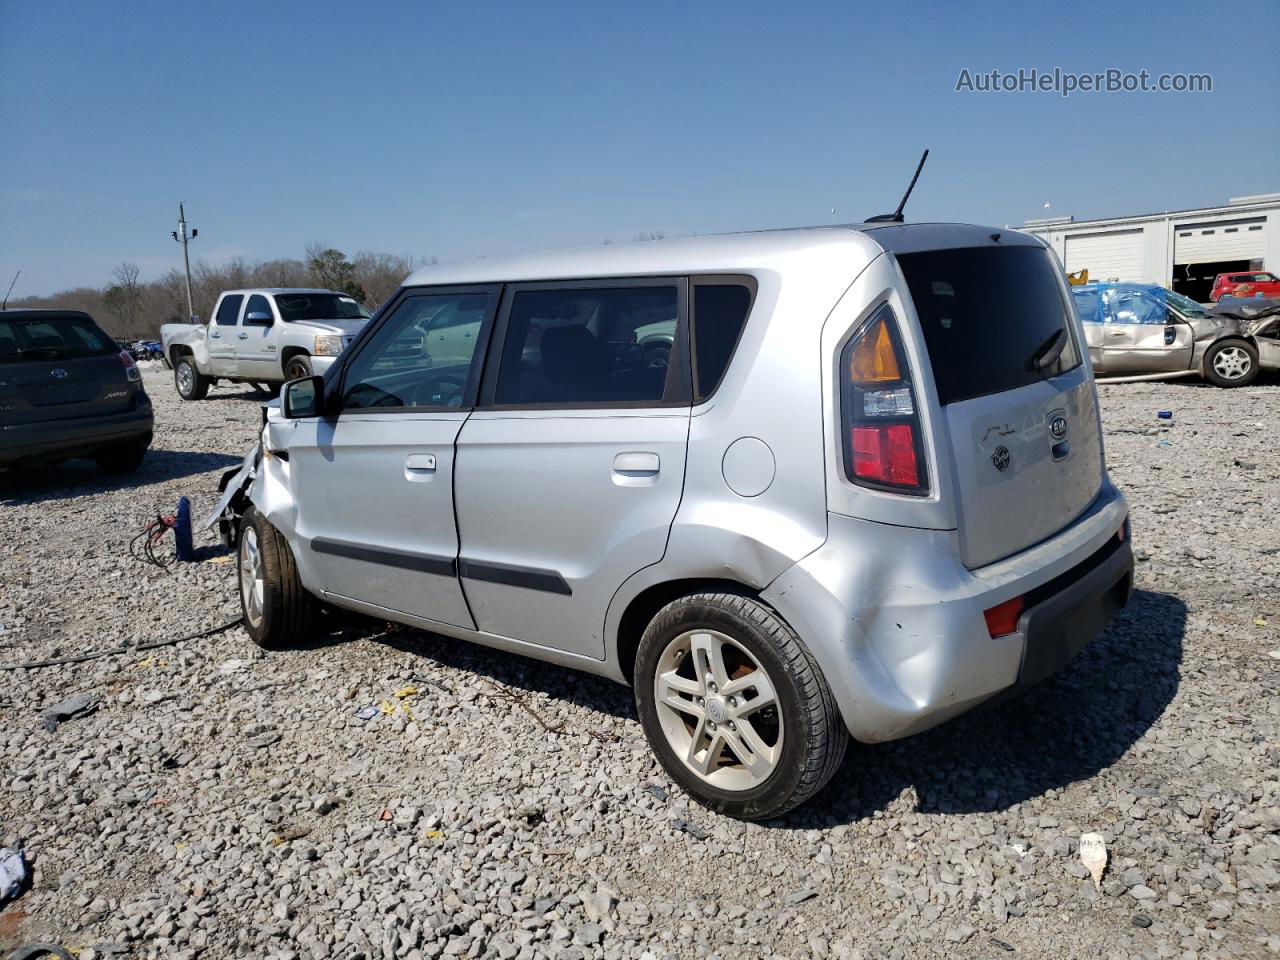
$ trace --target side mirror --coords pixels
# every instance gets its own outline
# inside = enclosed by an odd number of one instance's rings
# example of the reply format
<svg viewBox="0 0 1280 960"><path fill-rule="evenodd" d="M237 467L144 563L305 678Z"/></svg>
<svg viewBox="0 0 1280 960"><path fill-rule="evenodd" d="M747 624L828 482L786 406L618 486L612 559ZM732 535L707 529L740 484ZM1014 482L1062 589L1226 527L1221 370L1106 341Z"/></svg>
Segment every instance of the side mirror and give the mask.
<svg viewBox="0 0 1280 960"><path fill-rule="evenodd" d="M281 392L281 414L286 419L296 419L320 416L322 412L324 392L324 380L320 375L291 381L285 384Z"/></svg>
<svg viewBox="0 0 1280 960"><path fill-rule="evenodd" d="M245 325L266 326L271 326L273 322L272 314L268 312L255 311L246 314L243 322Z"/></svg>

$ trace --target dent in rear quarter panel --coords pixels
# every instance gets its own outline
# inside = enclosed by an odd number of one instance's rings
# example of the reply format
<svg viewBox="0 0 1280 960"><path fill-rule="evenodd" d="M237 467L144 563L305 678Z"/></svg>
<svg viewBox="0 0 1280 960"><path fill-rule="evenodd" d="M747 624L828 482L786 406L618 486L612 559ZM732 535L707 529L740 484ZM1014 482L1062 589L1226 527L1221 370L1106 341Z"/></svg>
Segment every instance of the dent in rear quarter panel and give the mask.
<svg viewBox="0 0 1280 960"><path fill-rule="evenodd" d="M616 659L618 626L627 605L646 588L672 580L705 578L734 581L760 590L827 538L826 465L823 438L823 403L820 373L822 324L844 292L880 250L858 232L832 233L821 243L769 260L766 270L757 264L726 264L722 272L749 274L757 280L757 292L750 317L726 374L712 398L693 408L684 489L662 561L636 572L620 588L610 604L605 623L609 659ZM740 496L728 487L724 474L725 451L740 438L755 438L767 446L774 463L773 480L756 496Z"/></svg>

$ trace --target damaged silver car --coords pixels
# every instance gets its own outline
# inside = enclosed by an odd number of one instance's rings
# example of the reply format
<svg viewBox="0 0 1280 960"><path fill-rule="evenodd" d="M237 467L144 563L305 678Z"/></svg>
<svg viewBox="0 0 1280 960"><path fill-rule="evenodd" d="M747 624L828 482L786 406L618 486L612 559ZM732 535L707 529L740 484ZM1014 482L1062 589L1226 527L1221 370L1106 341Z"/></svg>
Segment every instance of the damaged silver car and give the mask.
<svg viewBox="0 0 1280 960"><path fill-rule="evenodd" d="M1076 309L1083 323L1092 363L1100 383L1200 375L1219 387L1237 387L1251 384L1261 370L1280 370L1280 324L1275 311L1250 305L1248 317L1229 301L1211 311L1187 297L1154 284L1124 283L1100 283L1074 287L1072 293ZM1234 301L1238 304L1262 304L1258 301Z"/></svg>

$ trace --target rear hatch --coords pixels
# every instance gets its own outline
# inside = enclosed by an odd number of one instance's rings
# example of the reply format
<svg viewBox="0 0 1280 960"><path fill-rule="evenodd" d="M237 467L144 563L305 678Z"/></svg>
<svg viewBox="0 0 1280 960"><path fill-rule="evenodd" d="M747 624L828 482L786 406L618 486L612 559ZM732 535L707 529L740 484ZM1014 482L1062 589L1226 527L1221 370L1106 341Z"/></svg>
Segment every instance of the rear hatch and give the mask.
<svg viewBox="0 0 1280 960"><path fill-rule="evenodd" d="M906 279L930 360L947 437L937 445L941 456L949 447L957 501L956 514L962 559L970 569L997 561L1050 537L1080 516L1097 496L1102 482L1102 449L1095 388L1082 359L1081 344L1055 259L1040 245L1018 245L1017 235L1005 235L1007 243L898 253L897 260Z"/></svg>
<svg viewBox="0 0 1280 960"><path fill-rule="evenodd" d="M129 367L121 356L119 348L84 314L21 314L0 316L0 427L126 412L133 408L139 386L128 379Z"/></svg>

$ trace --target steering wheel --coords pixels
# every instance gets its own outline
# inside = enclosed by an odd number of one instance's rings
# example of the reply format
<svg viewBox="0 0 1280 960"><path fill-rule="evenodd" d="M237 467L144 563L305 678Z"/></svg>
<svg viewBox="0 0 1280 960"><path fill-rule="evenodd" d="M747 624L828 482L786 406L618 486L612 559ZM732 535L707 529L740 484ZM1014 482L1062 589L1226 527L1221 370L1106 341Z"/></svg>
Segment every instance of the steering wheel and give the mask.
<svg viewBox="0 0 1280 960"><path fill-rule="evenodd" d="M455 376L441 375L423 380L413 391L412 406L440 406L457 407L461 406L465 385L465 379Z"/></svg>
<svg viewBox="0 0 1280 960"><path fill-rule="evenodd" d="M642 344L642 349L649 368L665 369L669 364L671 345L663 340L652 340Z"/></svg>

